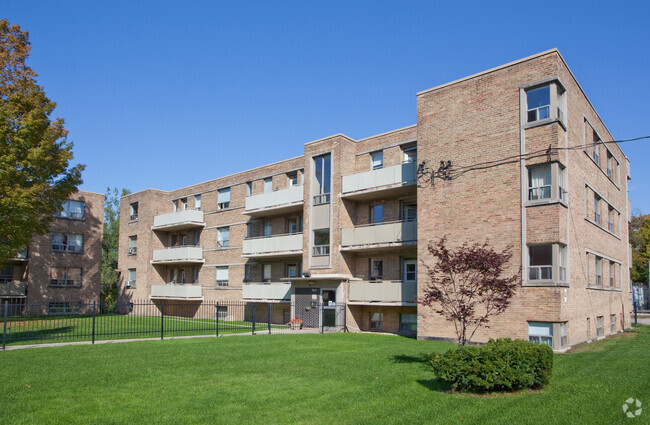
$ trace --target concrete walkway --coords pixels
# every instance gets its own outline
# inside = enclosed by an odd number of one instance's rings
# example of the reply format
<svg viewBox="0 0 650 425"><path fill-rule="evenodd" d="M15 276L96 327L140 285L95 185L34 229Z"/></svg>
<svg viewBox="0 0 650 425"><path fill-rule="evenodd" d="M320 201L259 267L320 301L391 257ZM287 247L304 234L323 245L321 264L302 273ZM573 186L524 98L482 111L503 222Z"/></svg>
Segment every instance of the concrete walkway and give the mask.
<svg viewBox="0 0 650 425"><path fill-rule="evenodd" d="M5 351L33 348L42 348L79 345L93 345L92 341L78 341L76 342L48 343L40 344L18 345L6 346ZM183 336L165 337L163 341L181 339L204 338L219 338L229 336L250 336L254 334L250 333L233 333L233 334L213 335L199 335ZM106 340L95 340L94 345L134 342L151 341L162 341L159 337L157 338L136 338L128 339ZM257 332L253 335L267 335L290 334L318 334L321 332L317 329L303 329L297 330L276 331L270 334L264 331Z"/></svg>

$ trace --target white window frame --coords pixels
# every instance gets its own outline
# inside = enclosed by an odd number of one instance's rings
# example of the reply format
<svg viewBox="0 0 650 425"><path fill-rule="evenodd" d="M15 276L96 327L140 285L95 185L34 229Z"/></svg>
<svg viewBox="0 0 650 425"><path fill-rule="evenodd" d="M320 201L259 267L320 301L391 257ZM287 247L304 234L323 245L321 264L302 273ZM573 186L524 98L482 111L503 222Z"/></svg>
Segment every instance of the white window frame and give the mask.
<svg viewBox="0 0 650 425"><path fill-rule="evenodd" d="M272 264L268 263L264 263L262 267L262 282L271 282L272 278Z"/></svg>
<svg viewBox="0 0 650 425"><path fill-rule="evenodd" d="M229 286L229 267L227 266L220 266L216 267L216 286L219 287L224 287Z"/></svg>
<svg viewBox="0 0 650 425"><path fill-rule="evenodd" d="M270 177L264 179L264 193L269 193L273 191L272 186L272 178Z"/></svg>
<svg viewBox="0 0 650 425"><path fill-rule="evenodd" d="M137 269L133 268L127 270L127 275L128 279L126 283L127 288L128 287L136 287L137 275Z"/></svg>
<svg viewBox="0 0 650 425"><path fill-rule="evenodd" d="M83 271L81 267L62 267L54 266L50 268L50 286L59 287L81 287L83 279ZM63 279L56 279L53 277L54 273L52 272L56 269L63 269ZM78 280L70 279L69 274L73 269L78 271Z"/></svg>
<svg viewBox="0 0 650 425"><path fill-rule="evenodd" d="M403 260L403 281L406 282L417 282L417 259L413 258L408 258ZM408 276L409 272L408 271L408 266L410 265L414 266L415 270L415 272L414 270L415 275L413 279L409 279Z"/></svg>
<svg viewBox="0 0 650 425"><path fill-rule="evenodd" d="M133 202L135 203L130 203L130 207L129 205L130 211L130 218L129 216L130 221L134 221L138 220L138 213L139 207L138 202Z"/></svg>
<svg viewBox="0 0 650 425"><path fill-rule="evenodd" d="M52 242L51 246L53 252L65 252L82 253L84 248L84 235L82 234L56 233L52 233ZM80 237L80 245L76 244L71 244L70 241L71 237ZM60 243L55 243L55 237L58 238L60 234Z"/></svg>
<svg viewBox="0 0 650 425"><path fill-rule="evenodd" d="M369 322L370 330L383 330L383 312L369 312Z"/></svg>
<svg viewBox="0 0 650 425"><path fill-rule="evenodd" d="M223 226L225 227L221 227L217 228L218 235L217 240L217 247L220 248L226 248L230 246L230 227L228 226Z"/></svg>
<svg viewBox="0 0 650 425"><path fill-rule="evenodd" d="M400 313L400 331L413 332L417 332L417 313ZM412 320L405 321L406 315L410 319L416 319Z"/></svg>
<svg viewBox="0 0 650 425"><path fill-rule="evenodd" d="M528 322L528 341L540 344L544 344L548 345L553 349L553 323L547 322Z"/></svg>
<svg viewBox="0 0 650 425"><path fill-rule="evenodd" d="M66 200L62 205L61 210L54 216L60 218L65 218L77 220L83 220L85 217L85 202L76 200ZM75 206L80 206L80 208L72 208Z"/></svg>
<svg viewBox="0 0 650 425"><path fill-rule="evenodd" d="M230 204L231 194L230 187L218 190L218 210L224 210L230 208Z"/></svg>
<svg viewBox="0 0 650 425"><path fill-rule="evenodd" d="M383 258L370 258L369 276L370 280L383 280Z"/></svg>
<svg viewBox="0 0 650 425"><path fill-rule="evenodd" d="M370 154L371 160L371 170L375 170L382 169L384 164L383 159L383 151L378 151Z"/></svg>
<svg viewBox="0 0 650 425"><path fill-rule="evenodd" d="M200 193L199 195L195 195L195 208L198 212L199 211L201 210L201 203L202 199Z"/></svg>

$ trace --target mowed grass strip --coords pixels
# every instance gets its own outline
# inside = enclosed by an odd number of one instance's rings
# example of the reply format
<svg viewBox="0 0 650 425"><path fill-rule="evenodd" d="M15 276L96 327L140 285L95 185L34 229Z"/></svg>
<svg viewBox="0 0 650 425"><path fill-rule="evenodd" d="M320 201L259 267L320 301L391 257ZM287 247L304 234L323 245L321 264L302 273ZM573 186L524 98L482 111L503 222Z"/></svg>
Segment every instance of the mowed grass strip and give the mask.
<svg viewBox="0 0 650 425"><path fill-rule="evenodd" d="M0 352L0 422L15 424L99 424L290 423L322 424L337 423L373 424L382 423L452 423L499 424L579 423L592 424L632 423L622 413L622 403L631 396L640 399L648 408L636 422L650 423L650 373L645 365L650 351L650 328L642 327L632 333L590 344L586 350L555 356L554 376L550 385L542 391L502 396L478 396L448 393L443 385L435 379L426 361L428 354L453 348L454 344L372 334L262 335L230 338L157 341L95 346L73 346Z"/></svg>

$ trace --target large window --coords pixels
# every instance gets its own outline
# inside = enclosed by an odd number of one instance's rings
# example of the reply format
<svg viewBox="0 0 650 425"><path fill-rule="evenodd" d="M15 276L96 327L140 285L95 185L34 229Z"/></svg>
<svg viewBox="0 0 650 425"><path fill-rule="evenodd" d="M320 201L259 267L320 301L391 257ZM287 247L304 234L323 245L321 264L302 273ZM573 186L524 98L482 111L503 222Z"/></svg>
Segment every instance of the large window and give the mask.
<svg viewBox="0 0 650 425"><path fill-rule="evenodd" d="M63 267L51 267L51 275L50 286L82 286L82 272L81 268Z"/></svg>
<svg viewBox="0 0 650 425"><path fill-rule="evenodd" d="M262 278L263 282L271 282L272 276L272 265L270 264L265 264L263 265L262 274Z"/></svg>
<svg viewBox="0 0 650 425"><path fill-rule="evenodd" d="M8 284L12 283L13 279L13 267L11 266L1 266L0 269L0 284Z"/></svg>
<svg viewBox="0 0 650 425"><path fill-rule="evenodd" d="M546 199L550 199L552 195L552 183L551 164L546 164L548 165L533 167L529 168L529 187L528 200L533 201Z"/></svg>
<svg viewBox="0 0 650 425"><path fill-rule="evenodd" d="M83 219L85 215L85 203L81 201L68 200L63 203L62 208L55 216L60 218Z"/></svg>
<svg viewBox="0 0 650 425"><path fill-rule="evenodd" d="M230 243L230 228L228 227L222 227L217 229L218 231L218 242L217 244L218 248L222 248L229 247Z"/></svg>
<svg viewBox="0 0 650 425"><path fill-rule="evenodd" d="M403 263L404 273L404 282L417 282L417 263L416 259L404 259Z"/></svg>
<svg viewBox="0 0 650 425"><path fill-rule="evenodd" d="M216 267L216 285L219 286L228 286L229 272L229 270L227 266Z"/></svg>
<svg viewBox="0 0 650 425"><path fill-rule="evenodd" d="M370 329L373 330L382 330L383 328L383 313L375 312L370 312Z"/></svg>
<svg viewBox="0 0 650 425"><path fill-rule="evenodd" d="M529 271L528 276L529 280L551 280L553 277L552 269L553 270L552 254L553 246L549 244L547 245L539 245L529 246Z"/></svg>
<svg viewBox="0 0 650 425"><path fill-rule="evenodd" d="M330 201L331 175L331 154L326 154L314 158L314 175L315 179L314 188L314 205L329 203Z"/></svg>
<svg viewBox="0 0 650 425"><path fill-rule="evenodd" d="M551 103L550 94L550 85L549 85L526 91L527 105L527 122L533 122L545 119L550 118L550 107Z"/></svg>
<svg viewBox="0 0 650 425"><path fill-rule="evenodd" d="M263 235L266 236L271 236L272 234L272 222L270 221L264 221L263 224Z"/></svg>
<svg viewBox="0 0 650 425"><path fill-rule="evenodd" d="M370 223L382 223L383 221L383 205L381 204L377 204L369 207L370 209L369 213Z"/></svg>
<svg viewBox="0 0 650 425"><path fill-rule="evenodd" d="M329 255L330 251L330 232L329 227L325 229L320 229L314 230L314 237L313 256L325 256Z"/></svg>
<svg viewBox="0 0 650 425"><path fill-rule="evenodd" d="M370 259L370 268L369 273L371 281L372 280L381 280L383 277L383 261L380 259Z"/></svg>
<svg viewBox="0 0 650 425"><path fill-rule="evenodd" d="M553 347L553 324L544 322L528 322L528 329L529 341L536 343L550 345L548 346Z"/></svg>
<svg viewBox="0 0 650 425"><path fill-rule="evenodd" d="M230 207L230 188L226 188L218 191L218 209L221 210L226 209Z"/></svg>
<svg viewBox="0 0 650 425"><path fill-rule="evenodd" d="M52 250L59 252L83 252L83 235L70 234L62 233L52 233Z"/></svg>
<svg viewBox="0 0 650 425"><path fill-rule="evenodd" d="M48 307L48 314L54 315L69 314L80 314L82 302L49 302Z"/></svg>
<svg viewBox="0 0 650 425"><path fill-rule="evenodd" d="M286 265L286 277L291 278L298 277L300 273L300 268L298 263L290 263Z"/></svg>
<svg viewBox="0 0 650 425"><path fill-rule="evenodd" d="M383 153L384 152L380 151L379 152L375 152L371 154L371 170L375 170L383 168Z"/></svg>
<svg viewBox="0 0 650 425"><path fill-rule="evenodd" d="M411 314L402 313L400 316L400 331L417 332L417 314Z"/></svg>
<svg viewBox="0 0 650 425"><path fill-rule="evenodd" d="M130 219L131 221L138 220L138 203L136 202L130 204Z"/></svg>

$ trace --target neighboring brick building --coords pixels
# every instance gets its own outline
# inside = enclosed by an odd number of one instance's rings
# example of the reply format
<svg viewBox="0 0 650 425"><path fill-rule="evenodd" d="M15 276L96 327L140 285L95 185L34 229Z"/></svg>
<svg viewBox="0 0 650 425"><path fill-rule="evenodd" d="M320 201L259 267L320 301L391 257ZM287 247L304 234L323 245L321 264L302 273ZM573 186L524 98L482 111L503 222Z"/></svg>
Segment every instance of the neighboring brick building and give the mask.
<svg viewBox="0 0 650 425"><path fill-rule="evenodd" d="M65 202L62 210L53 221L50 234L34 236L28 248L16 258L7 264L0 266L0 298L2 302L8 300L13 304L18 303L37 304L43 307L40 311L54 313L75 313L81 311L80 305L99 301L101 276L104 195L79 190Z"/></svg>
<svg viewBox="0 0 650 425"><path fill-rule="evenodd" d="M340 134L307 143L301 156L170 192L150 189L123 197L121 207L119 267L121 272L120 301L174 299L198 305L205 300L271 301L285 306L282 321L303 313L312 300L330 307L346 303L348 328L417 334L418 338L454 338L453 325L415 302L426 284L425 262L431 261L426 244L446 235L450 245L487 241L499 251L509 245L516 247L507 273L523 272L522 286L508 311L474 337L477 342L493 337L527 338L551 344L557 350L629 327L630 301L627 184L630 163L616 144L598 144L591 148L564 149L613 139L557 51L551 50L417 94L417 124L357 141ZM437 180L434 187L416 176L419 162L436 169L440 161L451 161L452 169L514 157L500 166L472 169L452 180ZM331 325L341 318L326 311L315 319L318 324ZM549 157L544 150L557 147Z"/></svg>

